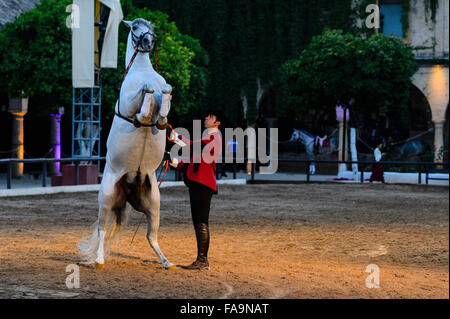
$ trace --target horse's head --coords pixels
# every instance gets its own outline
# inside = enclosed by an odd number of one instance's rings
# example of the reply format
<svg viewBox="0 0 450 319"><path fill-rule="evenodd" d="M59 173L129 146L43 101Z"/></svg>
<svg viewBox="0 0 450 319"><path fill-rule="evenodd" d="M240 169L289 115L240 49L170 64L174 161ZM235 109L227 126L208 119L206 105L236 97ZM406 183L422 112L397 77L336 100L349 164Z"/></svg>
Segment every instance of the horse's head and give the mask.
<svg viewBox="0 0 450 319"><path fill-rule="evenodd" d="M294 131L289 141L290 142L295 142L300 140L300 131L296 129L294 129Z"/></svg>
<svg viewBox="0 0 450 319"><path fill-rule="evenodd" d="M131 28L130 32L133 46L133 50L137 48L140 52L150 52L153 48L156 42L156 37L154 31L154 27L151 23L146 20L141 18L138 18L132 21L125 21L123 22Z"/></svg>

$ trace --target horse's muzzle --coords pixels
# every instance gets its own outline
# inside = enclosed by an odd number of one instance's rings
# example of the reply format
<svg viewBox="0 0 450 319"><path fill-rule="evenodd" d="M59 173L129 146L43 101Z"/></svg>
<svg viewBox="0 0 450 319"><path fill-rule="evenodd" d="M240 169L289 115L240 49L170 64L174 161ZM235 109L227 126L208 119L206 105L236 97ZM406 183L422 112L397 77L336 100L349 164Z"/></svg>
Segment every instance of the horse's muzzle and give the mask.
<svg viewBox="0 0 450 319"><path fill-rule="evenodd" d="M147 37L145 37L141 42L141 46L144 51L149 52L152 50L152 40Z"/></svg>

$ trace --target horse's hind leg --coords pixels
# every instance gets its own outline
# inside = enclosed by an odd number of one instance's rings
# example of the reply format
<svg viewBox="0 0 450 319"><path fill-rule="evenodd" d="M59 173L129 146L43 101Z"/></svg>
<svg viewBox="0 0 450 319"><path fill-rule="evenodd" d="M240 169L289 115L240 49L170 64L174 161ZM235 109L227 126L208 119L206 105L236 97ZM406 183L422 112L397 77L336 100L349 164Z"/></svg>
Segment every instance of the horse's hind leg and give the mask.
<svg viewBox="0 0 450 319"><path fill-rule="evenodd" d="M111 216L113 208L116 209L120 209L125 203L125 198L121 186L113 181L111 175L107 174L103 178L99 196L99 204L98 227L98 235L99 239L98 244L97 256L96 260L97 268L102 269L104 264L105 244L105 239L108 240L113 238L118 229L117 220L117 216ZM104 238L109 230L108 238Z"/></svg>
<svg viewBox="0 0 450 319"><path fill-rule="evenodd" d="M147 218L148 225L147 232L147 239L150 245L158 257L162 265L167 269L173 269L177 267L168 261L168 260L162 252L158 244L158 234L160 218L160 193L154 173L151 179L150 202L150 209L145 213Z"/></svg>

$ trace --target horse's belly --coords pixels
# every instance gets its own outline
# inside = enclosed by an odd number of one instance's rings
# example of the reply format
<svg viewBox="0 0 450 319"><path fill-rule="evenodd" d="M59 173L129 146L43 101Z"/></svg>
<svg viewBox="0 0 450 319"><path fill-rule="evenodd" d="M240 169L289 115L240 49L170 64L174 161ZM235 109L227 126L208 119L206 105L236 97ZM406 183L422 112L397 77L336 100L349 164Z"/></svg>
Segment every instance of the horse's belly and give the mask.
<svg viewBox="0 0 450 319"><path fill-rule="evenodd" d="M116 117L113 122L107 141L107 160L113 170L117 172L136 172L139 170L143 173L150 173L156 170L162 161L165 145L165 131L160 131L155 128L136 128L127 122Z"/></svg>

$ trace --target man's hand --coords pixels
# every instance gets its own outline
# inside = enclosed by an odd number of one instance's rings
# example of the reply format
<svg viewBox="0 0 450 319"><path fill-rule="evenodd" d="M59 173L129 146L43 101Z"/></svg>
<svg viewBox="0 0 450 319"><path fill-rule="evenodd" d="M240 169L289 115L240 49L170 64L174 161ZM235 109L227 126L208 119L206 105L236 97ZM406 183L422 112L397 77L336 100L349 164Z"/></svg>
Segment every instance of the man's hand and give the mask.
<svg viewBox="0 0 450 319"><path fill-rule="evenodd" d="M179 162L177 158L173 158L172 160L171 158L170 164L172 167L177 168Z"/></svg>
<svg viewBox="0 0 450 319"><path fill-rule="evenodd" d="M178 135L173 129L170 134L170 139L172 140L176 140L178 139Z"/></svg>
<svg viewBox="0 0 450 319"><path fill-rule="evenodd" d="M179 139L179 136L173 129L170 134L170 139L175 143L182 147L185 147L186 145L187 144L183 142L183 141Z"/></svg>
<svg viewBox="0 0 450 319"><path fill-rule="evenodd" d="M165 151L164 155L163 156L163 161L165 161L169 160L169 161L171 160L170 156L170 152Z"/></svg>

